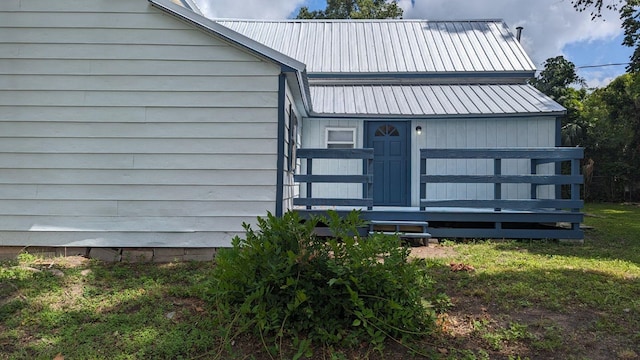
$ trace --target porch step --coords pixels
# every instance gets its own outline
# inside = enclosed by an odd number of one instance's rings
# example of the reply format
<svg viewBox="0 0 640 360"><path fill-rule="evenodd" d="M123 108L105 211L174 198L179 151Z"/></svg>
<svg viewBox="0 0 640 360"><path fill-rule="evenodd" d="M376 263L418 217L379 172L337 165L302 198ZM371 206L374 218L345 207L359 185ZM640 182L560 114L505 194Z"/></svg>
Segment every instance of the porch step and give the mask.
<svg viewBox="0 0 640 360"><path fill-rule="evenodd" d="M423 239L427 239L431 237L431 234L427 232L428 222L424 221L403 221L381 220L371 220L369 228L369 234L380 233L391 235L398 235L402 238Z"/></svg>
<svg viewBox="0 0 640 360"><path fill-rule="evenodd" d="M380 234L381 233L387 235L397 235L402 238L421 239L427 239L431 238L431 234L429 233L424 233L402 232L387 232L373 231L369 233L371 234L370 235L376 234Z"/></svg>

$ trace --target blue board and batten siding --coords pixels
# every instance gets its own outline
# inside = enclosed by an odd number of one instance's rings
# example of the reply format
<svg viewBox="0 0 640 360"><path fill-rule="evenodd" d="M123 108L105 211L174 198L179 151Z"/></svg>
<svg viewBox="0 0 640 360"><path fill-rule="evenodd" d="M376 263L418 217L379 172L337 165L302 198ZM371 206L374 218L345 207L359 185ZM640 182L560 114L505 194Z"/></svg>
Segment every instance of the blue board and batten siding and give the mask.
<svg viewBox="0 0 640 360"><path fill-rule="evenodd" d="M66 246L207 247L228 246L232 237L242 231L242 222L251 222L268 211L274 212L277 198L278 128L279 97L281 68L167 15L144 1L94 1L4 0L0 2L0 202L0 246L19 245ZM289 177L284 176L286 202L294 195Z"/></svg>
<svg viewBox="0 0 640 360"><path fill-rule="evenodd" d="M410 188L411 199L410 206L419 207L419 180L420 162L419 149L435 149L520 147L524 148L547 147L555 147L556 116L541 116L521 117L423 119L409 121L411 151L410 158L411 183ZM336 119L304 118L303 123L303 135L302 140L305 148L326 148L326 128L356 129L356 148L364 147L364 119ZM427 194L433 200L454 198L474 200L491 198L493 194L493 187L486 184L429 184ZM462 160L451 160L429 159L426 163L430 173L480 175L493 173L493 162L484 159ZM362 174L362 164L357 160L324 160L320 159L314 162L314 174ZM314 184L314 196L330 198L354 198L362 195L362 187L355 184ZM510 160L504 160L503 168L504 174L517 174L529 172L529 163L525 160ZM525 198L529 196L530 188L523 184L507 184L503 192L505 198ZM538 198L553 198L556 194L553 186L539 186L537 192ZM555 168L552 164L540 165L538 171L542 174L555 174ZM415 129L419 125L422 132L419 136ZM385 120L370 120L374 123ZM301 194L305 193L303 184Z"/></svg>

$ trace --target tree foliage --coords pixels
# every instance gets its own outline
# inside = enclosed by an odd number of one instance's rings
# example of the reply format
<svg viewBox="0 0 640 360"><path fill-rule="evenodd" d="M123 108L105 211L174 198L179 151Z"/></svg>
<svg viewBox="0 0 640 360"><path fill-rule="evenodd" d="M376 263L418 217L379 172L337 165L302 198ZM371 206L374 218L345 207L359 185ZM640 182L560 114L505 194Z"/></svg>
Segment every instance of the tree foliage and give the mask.
<svg viewBox="0 0 640 360"><path fill-rule="evenodd" d="M576 89L575 85L584 86L584 81L576 73L574 64L560 56L545 61L543 70L529 82L539 90L552 98L568 110L562 121L562 145L567 146L581 146L585 148L585 163L589 164L597 181L590 184L588 194L588 200L614 201L638 199L640 192L640 73L628 73L617 78L604 88L588 91L583 87Z"/></svg>
<svg viewBox="0 0 640 360"><path fill-rule="evenodd" d="M636 72L640 71L640 0L612 0L608 1L602 0L571 0L575 9L581 12L591 9L592 20L600 17L603 9L617 11L622 21L622 26L624 33L623 45L629 47L634 48L634 52L631 56L629 65L627 67L627 72Z"/></svg>
<svg viewBox="0 0 640 360"><path fill-rule="evenodd" d="M588 132L587 155L596 161L598 173L612 177L618 182L619 191L624 192L624 185L630 190L640 179L640 74L624 74L613 81L606 87L593 92L585 103L585 110L582 116L590 121ZM623 200L619 198L614 200Z"/></svg>
<svg viewBox="0 0 640 360"><path fill-rule="evenodd" d="M550 58L545 61L543 70L535 78L530 80L530 84L553 99L567 109L567 115L563 118L562 129L562 141L564 146L576 146L583 145L585 140L587 126L580 115L583 109L583 102L587 94L586 89L575 89L570 85L578 85L582 86L585 84L584 80L577 75L575 66L572 62L567 60L562 56Z"/></svg>
<svg viewBox="0 0 640 360"><path fill-rule="evenodd" d="M298 19L390 19L402 17L403 11L398 5L396 0L328 0L326 9L310 11L307 7L302 7L297 16Z"/></svg>

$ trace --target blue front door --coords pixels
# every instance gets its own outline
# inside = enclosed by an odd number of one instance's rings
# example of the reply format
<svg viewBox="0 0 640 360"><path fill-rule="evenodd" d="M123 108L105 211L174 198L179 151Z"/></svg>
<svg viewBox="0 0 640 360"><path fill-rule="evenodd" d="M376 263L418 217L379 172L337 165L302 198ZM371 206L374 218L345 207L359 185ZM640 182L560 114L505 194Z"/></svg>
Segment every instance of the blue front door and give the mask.
<svg viewBox="0 0 640 360"><path fill-rule="evenodd" d="M409 206L410 199L409 186L410 179L409 154L409 122L366 122L366 146L374 149L374 167L373 172L374 176L373 193L374 205L381 206Z"/></svg>

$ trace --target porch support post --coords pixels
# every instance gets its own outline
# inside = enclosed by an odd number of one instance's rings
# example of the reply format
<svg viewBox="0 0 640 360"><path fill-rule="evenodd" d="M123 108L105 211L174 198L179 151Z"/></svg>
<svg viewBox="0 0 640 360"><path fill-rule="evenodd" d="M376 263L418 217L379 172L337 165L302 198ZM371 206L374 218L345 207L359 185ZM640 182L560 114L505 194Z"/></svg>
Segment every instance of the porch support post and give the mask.
<svg viewBox="0 0 640 360"><path fill-rule="evenodd" d="M427 160L421 156L420 163L420 172L419 176L420 180L420 200L419 198L420 206L420 210L423 211L427 208L426 207L422 205L422 200L427 198L426 197L426 183L422 181L422 175L426 175L426 162Z"/></svg>
<svg viewBox="0 0 640 360"><path fill-rule="evenodd" d="M365 175L372 175L373 173L373 164L374 158L364 159L363 170L365 171ZM372 181L368 181L366 185L366 192L364 198L373 198L373 187L374 185ZM373 210L373 206L368 206L367 209L369 210Z"/></svg>
<svg viewBox="0 0 640 360"><path fill-rule="evenodd" d="M308 157L306 163L306 174L308 175L312 175L313 167L312 163L313 164L312 160L314 160L310 157ZM312 182L307 182L306 185L306 198L308 199L312 198ZM311 204L306 206L307 210L312 208Z"/></svg>
<svg viewBox="0 0 640 360"><path fill-rule="evenodd" d="M498 182L497 181L494 185L494 200L501 200L502 198L502 183ZM494 158L494 175L497 176L501 175L501 160L500 158L496 158L495 160ZM497 211L501 211L501 208L496 208L493 210Z"/></svg>
<svg viewBox="0 0 640 360"><path fill-rule="evenodd" d="M571 183L571 200L578 201L580 200L580 183ZM580 159L571 159L571 176L580 176ZM580 230L580 223L572 223L572 230ZM576 208L572 208L572 212L580 212L580 209Z"/></svg>
<svg viewBox="0 0 640 360"><path fill-rule="evenodd" d="M537 171L538 159L531 159L530 162L531 169L530 174L532 175L536 175ZM530 197L533 201L533 199L537 199L537 190L538 184L531 183L531 193Z"/></svg>

